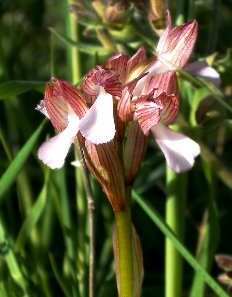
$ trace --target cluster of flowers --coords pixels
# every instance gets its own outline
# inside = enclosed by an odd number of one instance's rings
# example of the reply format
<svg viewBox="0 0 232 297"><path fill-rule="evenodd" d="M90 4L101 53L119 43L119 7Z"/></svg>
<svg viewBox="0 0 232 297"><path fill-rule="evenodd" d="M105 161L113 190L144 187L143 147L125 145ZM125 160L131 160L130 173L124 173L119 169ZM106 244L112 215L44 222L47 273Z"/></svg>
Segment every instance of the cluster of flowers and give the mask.
<svg viewBox="0 0 232 297"><path fill-rule="evenodd" d="M45 142L40 148L38 153L39 159L53 169L62 167L71 144L78 138L85 155L88 167L101 183L108 196L115 210L122 208L125 184L131 184L142 161L146 149L148 137L150 133L154 136L157 143L164 154L168 166L177 173L189 170L193 166L195 157L200 153L199 144L182 134L175 132L168 127L178 116L179 103L176 71L186 66L193 49L197 36L198 26L196 20L172 29L170 13L168 11L167 26L158 43L155 55L148 60L143 46L129 59L125 54L120 53L108 59L104 66L98 66L87 74L84 79L81 91L69 83L54 78L46 85L45 98L37 108L50 119L54 127L58 130L59 134Z"/></svg>

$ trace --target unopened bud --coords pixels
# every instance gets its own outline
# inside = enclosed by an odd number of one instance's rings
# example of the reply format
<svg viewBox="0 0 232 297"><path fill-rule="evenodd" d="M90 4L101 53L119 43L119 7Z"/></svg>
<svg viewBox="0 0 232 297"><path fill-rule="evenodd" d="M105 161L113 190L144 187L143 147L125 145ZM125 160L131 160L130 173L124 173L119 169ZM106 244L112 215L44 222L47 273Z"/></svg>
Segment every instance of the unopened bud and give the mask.
<svg viewBox="0 0 232 297"><path fill-rule="evenodd" d="M226 271L228 271L232 272L232 257L227 255L217 255L216 254L215 259L219 267Z"/></svg>
<svg viewBox="0 0 232 297"><path fill-rule="evenodd" d="M102 18L103 18L105 7L102 0L92 0L92 5L94 9L101 19Z"/></svg>
<svg viewBox="0 0 232 297"><path fill-rule="evenodd" d="M226 272L224 273L219 275L218 278L219 282L220 282L225 285L227 285L227 289L230 294L232 291L232 257L227 255L217 255L216 254L215 259L219 267L223 269Z"/></svg>
<svg viewBox="0 0 232 297"><path fill-rule="evenodd" d="M149 15L149 20L154 30L159 34L162 32L158 30L162 30L165 28L166 24L165 20L166 16L165 9L165 1L163 0L150 0L150 7L151 7Z"/></svg>
<svg viewBox="0 0 232 297"><path fill-rule="evenodd" d="M115 3L116 4L111 3L107 6L104 15L104 20L108 25L114 29L119 29L123 27L127 22L128 24L129 14L129 10L126 4L122 1L121 2Z"/></svg>
<svg viewBox="0 0 232 297"><path fill-rule="evenodd" d="M127 136L125 144L124 155L125 178L125 180L127 185L131 185L132 184L141 164L147 147L148 137L145 136L140 128L138 122L136 121L132 121L134 122L129 123L127 130Z"/></svg>
<svg viewBox="0 0 232 297"><path fill-rule="evenodd" d="M85 152L86 163L91 173L95 176L102 186L111 204L114 211L119 211L124 210L125 204L125 187L123 169L121 161L116 151L112 142L110 142L103 144L95 145L88 141L86 141L84 150Z"/></svg>

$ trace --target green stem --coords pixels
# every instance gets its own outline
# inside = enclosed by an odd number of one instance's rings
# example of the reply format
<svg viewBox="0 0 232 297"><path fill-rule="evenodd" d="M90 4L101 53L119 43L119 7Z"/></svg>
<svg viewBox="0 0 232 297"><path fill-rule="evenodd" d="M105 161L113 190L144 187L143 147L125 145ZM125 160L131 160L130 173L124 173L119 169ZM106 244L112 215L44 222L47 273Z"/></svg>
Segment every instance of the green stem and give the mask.
<svg viewBox="0 0 232 297"><path fill-rule="evenodd" d="M86 265L87 261L86 250L86 232L87 210L87 206L84 187L83 183L83 179L82 175L81 168L77 167L75 170L76 184L77 185L76 190L76 195L77 217L77 244L78 248L77 271L77 277L79 285L80 295L83 296L87 296L87 276Z"/></svg>
<svg viewBox="0 0 232 297"><path fill-rule="evenodd" d="M80 55L79 51L77 47L69 46L68 47L68 63L69 77L70 79L73 83L77 83L81 78L81 62ZM78 41L79 39L79 31L78 24L75 20L71 13L68 13L68 8L66 16L67 15L66 19L67 27L67 35L74 41ZM68 5L72 3L74 1L68 0L67 0L67 4L66 9Z"/></svg>
<svg viewBox="0 0 232 297"><path fill-rule="evenodd" d="M133 297L133 265L132 242L132 235L131 222L127 211L120 211L115 213L116 224L117 228L117 235L118 257L119 261L118 265L118 269L117 274L118 272L119 290L119 297Z"/></svg>
<svg viewBox="0 0 232 297"><path fill-rule="evenodd" d="M177 3L177 10L176 25L177 26L181 25L185 23L185 14L184 10L185 6L185 0L178 0Z"/></svg>
<svg viewBox="0 0 232 297"><path fill-rule="evenodd" d="M179 240L183 241L184 211L185 200L186 190L186 175L181 174L177 174L171 170L172 169L167 168L167 191L166 214L166 221L169 226L173 231ZM183 261L181 256L172 243L168 238L166 238L165 257L165 279L166 297L177 297L182 296L182 279Z"/></svg>
<svg viewBox="0 0 232 297"><path fill-rule="evenodd" d="M112 51L112 53L116 53L117 51L117 47L112 37L106 29L98 29L97 31L96 29L97 36L99 40L105 48L106 48Z"/></svg>

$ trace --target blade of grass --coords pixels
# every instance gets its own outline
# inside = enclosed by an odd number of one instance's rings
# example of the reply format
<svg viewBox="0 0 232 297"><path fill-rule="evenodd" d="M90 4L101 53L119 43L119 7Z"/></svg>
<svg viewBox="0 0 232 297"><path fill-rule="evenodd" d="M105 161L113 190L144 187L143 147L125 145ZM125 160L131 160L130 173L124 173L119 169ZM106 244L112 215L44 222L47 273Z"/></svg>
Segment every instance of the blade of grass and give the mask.
<svg viewBox="0 0 232 297"><path fill-rule="evenodd" d="M2 202L5 193L9 188L12 184L20 171L24 165L39 137L45 125L46 121L47 120L44 120L37 129L32 135L23 147L19 152L15 158L11 163L0 179L0 202Z"/></svg>
<svg viewBox="0 0 232 297"><path fill-rule="evenodd" d="M6 155L8 160L11 161L12 159L12 153L8 144L4 133L2 129L1 128L0 126L0 142L1 142Z"/></svg>
<svg viewBox="0 0 232 297"><path fill-rule="evenodd" d="M17 260L13 251L7 239L6 239L4 227L1 218L0 219L0 249L1 255L4 259L6 262L10 274L12 278L18 286L22 289L23 295L23 297L29 297L29 295L27 291L27 287L28 285L23 275Z"/></svg>
<svg viewBox="0 0 232 297"><path fill-rule="evenodd" d="M13 81L9 81L1 83L0 84L0 100L3 99L8 99L9 97L16 96L31 90L35 89L43 91L45 83L46 82L40 81L27 81L15 80L11 80Z"/></svg>
<svg viewBox="0 0 232 297"><path fill-rule="evenodd" d="M206 212L204 213L204 217L203 222L201 228L204 234L199 238L198 249L198 261L206 271L209 271L212 265L214 258L215 253L219 240L219 233L218 216L217 207L215 199L215 189L213 180L213 176L211 167L205 162L203 162L203 167L208 183L209 187L208 192L208 204ZM199 272L196 272L194 278L191 290L190 297L194 297L196 296L201 297L205 296L205 284Z"/></svg>
<svg viewBox="0 0 232 297"><path fill-rule="evenodd" d="M180 242L172 231L165 222L164 218L153 208L151 204L147 202L140 196L134 191L133 190L132 195L133 199L136 201L145 212L152 221L164 234L166 237L170 239L172 243L181 254L186 260L194 269L194 270L199 272L204 280L213 291L220 297L229 297L229 296L220 286L205 270L198 262L190 253L181 242Z"/></svg>
<svg viewBox="0 0 232 297"><path fill-rule="evenodd" d="M215 99L225 108L229 111L232 112L232 106L229 105L224 99L219 89L215 88L217 87L211 83L210 82L200 78L193 76L186 71L182 69L178 69L179 72L185 77L197 86L200 87L206 88L211 96Z"/></svg>
<svg viewBox="0 0 232 297"><path fill-rule="evenodd" d="M3 297L8 297L9 295L7 291L3 282L1 282L0 285L0 296Z"/></svg>
<svg viewBox="0 0 232 297"><path fill-rule="evenodd" d="M31 210L24 222L19 232L16 242L15 246L15 250L16 252L20 252L24 248L25 244L31 233L31 232L35 226L39 219L43 211L46 204L47 198L47 183L46 181L39 196L35 203L31 209Z"/></svg>
<svg viewBox="0 0 232 297"><path fill-rule="evenodd" d="M76 255L74 247L75 246L74 239L74 234L72 224L69 201L68 202L67 184L65 178L65 172L64 168L56 172L56 178L59 189L61 206L62 226L63 229L65 242L67 257L69 271L71 275L72 279L72 283L70 285L72 289L72 293L74 297L79 295L77 286L76 277L76 268L75 264L76 260Z"/></svg>
<svg viewBox="0 0 232 297"><path fill-rule="evenodd" d="M113 53L108 49L100 46L94 45L87 43L76 41L70 38L65 36L62 34L58 32L53 28L49 28L50 31L60 40L69 46L73 46L78 48L79 51L90 55L95 55L97 52L99 56L107 56Z"/></svg>
<svg viewBox="0 0 232 297"><path fill-rule="evenodd" d="M67 288L65 283L64 282L63 278L60 274L57 267L55 260L55 259L52 254L49 254L49 257L53 272L58 283L64 294L64 296L68 297L72 297L72 296L68 290L68 288Z"/></svg>

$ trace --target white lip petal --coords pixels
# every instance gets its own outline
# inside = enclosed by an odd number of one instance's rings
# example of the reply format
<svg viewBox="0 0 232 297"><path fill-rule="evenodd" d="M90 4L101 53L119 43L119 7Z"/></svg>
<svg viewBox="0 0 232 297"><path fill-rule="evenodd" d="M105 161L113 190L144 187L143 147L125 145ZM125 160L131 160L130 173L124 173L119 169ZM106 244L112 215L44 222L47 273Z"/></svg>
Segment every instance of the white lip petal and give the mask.
<svg viewBox="0 0 232 297"><path fill-rule="evenodd" d="M78 131L79 118L73 113L70 113L68 117L69 123L66 129L62 131L62 132L43 143L39 149L38 154L38 158L41 160L48 166L52 169L57 169L61 168L64 164L65 159L68 153L70 147Z"/></svg>
<svg viewBox="0 0 232 297"><path fill-rule="evenodd" d="M112 95L106 92L103 87L100 87L100 91L98 96L95 102L91 107L84 117L80 120L79 129L82 134L86 139L95 144L105 143L110 141L114 138L115 132L115 128L113 110L113 100Z"/></svg>
<svg viewBox="0 0 232 297"><path fill-rule="evenodd" d="M213 68L209 66L208 65L205 61L195 61L195 62L188 64L184 69L189 72L193 75L196 75L206 79L210 81L218 87L219 86L221 82L219 73Z"/></svg>
<svg viewBox="0 0 232 297"><path fill-rule="evenodd" d="M151 131L155 138L157 143L164 154L167 163L170 168L174 171L178 173L186 171L191 169L194 165L195 159L200 153L200 147L196 142L182 134L173 131L167 127L161 124L158 124L152 127Z"/></svg>

